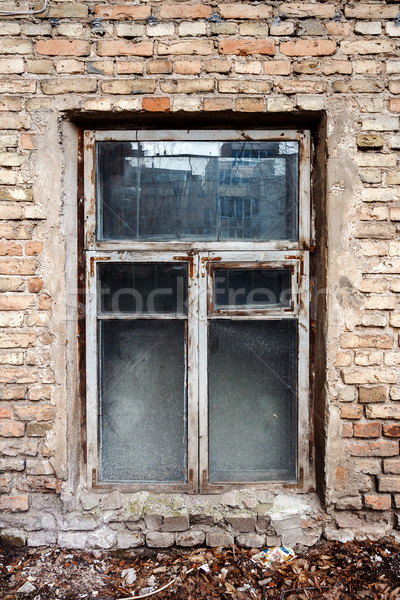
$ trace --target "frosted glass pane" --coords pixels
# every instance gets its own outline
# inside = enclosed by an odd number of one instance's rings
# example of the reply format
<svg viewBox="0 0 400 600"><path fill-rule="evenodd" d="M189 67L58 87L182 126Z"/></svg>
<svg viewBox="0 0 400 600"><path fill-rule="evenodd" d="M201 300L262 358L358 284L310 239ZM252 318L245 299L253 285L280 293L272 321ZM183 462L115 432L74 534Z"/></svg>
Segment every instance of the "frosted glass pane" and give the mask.
<svg viewBox="0 0 400 600"><path fill-rule="evenodd" d="M287 307L291 305L291 269L265 269L217 268L213 270L213 307L220 310L261 309L279 307Z"/></svg>
<svg viewBox="0 0 400 600"><path fill-rule="evenodd" d="M97 239L102 240L203 240L207 241L228 240L298 240L298 143L285 141L241 141L231 142L209 141L179 142L175 141L143 142L108 141L96 143Z"/></svg>
<svg viewBox="0 0 400 600"><path fill-rule="evenodd" d="M296 372L297 344L297 322L293 320L267 321L242 321L210 320L209 325L209 364L208 368L209 402L209 477L211 482L222 481L240 482L253 481L294 480L296 476L297 412L297 377Z"/></svg>
<svg viewBox="0 0 400 600"><path fill-rule="evenodd" d="M107 263L97 264L99 285L98 296L99 312L106 314L111 313L158 314L164 314L183 315L187 314L187 265L175 263Z"/></svg>
<svg viewBox="0 0 400 600"><path fill-rule="evenodd" d="M170 482L184 482L186 478L185 470L187 441L186 436L185 359L185 322L180 320L131 321L113 320L99 322L101 346L100 457L100 480L105 481Z"/></svg>

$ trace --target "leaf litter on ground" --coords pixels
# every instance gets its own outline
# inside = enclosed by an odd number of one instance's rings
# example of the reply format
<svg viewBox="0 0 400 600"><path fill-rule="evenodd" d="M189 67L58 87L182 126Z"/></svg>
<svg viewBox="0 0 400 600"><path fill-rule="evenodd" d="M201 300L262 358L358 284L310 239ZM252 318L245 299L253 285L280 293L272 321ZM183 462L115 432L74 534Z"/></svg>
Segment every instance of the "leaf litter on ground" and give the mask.
<svg viewBox="0 0 400 600"><path fill-rule="evenodd" d="M90 551L67 550L53 547L31 548L15 548L0 543L0 599L5 600L121 600L140 596L163 600L313 600L400 600L400 545L391 538L385 538L377 542L321 542L285 563L276 562L266 569L253 559L260 549L245 549L234 546L228 548L179 550L159 550L143 549L128 551Z"/></svg>

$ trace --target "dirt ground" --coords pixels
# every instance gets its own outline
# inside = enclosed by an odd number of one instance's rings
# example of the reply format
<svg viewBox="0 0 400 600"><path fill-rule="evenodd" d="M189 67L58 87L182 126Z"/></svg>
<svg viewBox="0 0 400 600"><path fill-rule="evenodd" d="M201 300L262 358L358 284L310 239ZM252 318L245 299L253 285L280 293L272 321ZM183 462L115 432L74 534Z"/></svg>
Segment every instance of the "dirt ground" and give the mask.
<svg viewBox="0 0 400 600"><path fill-rule="evenodd" d="M287 563L274 563L271 568L264 569L252 558L259 550L245 550L237 547L210 549L154 551L149 550L109 552L101 551L88 552L63 550L58 548L14 548L0 544L0 599L5 600L78 600L83 599L114 600L145 597L157 599L193 600L214 599L239 600L246 599L269 600L275 599L286 600L314 599L343 600L355 599L400 600L400 545L388 537L378 542L320 543Z"/></svg>

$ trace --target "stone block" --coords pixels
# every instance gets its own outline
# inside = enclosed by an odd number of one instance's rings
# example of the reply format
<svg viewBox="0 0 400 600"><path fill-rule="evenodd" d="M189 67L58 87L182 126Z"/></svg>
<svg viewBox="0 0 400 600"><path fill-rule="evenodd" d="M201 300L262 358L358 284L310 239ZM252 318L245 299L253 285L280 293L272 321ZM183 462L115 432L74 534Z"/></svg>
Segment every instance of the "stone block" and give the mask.
<svg viewBox="0 0 400 600"><path fill-rule="evenodd" d="M177 533L176 536L176 545L184 547L191 547L203 544L205 540L205 533L202 531L196 531L192 530L187 532Z"/></svg>
<svg viewBox="0 0 400 600"><path fill-rule="evenodd" d="M249 548L260 548L264 546L265 542L265 535L261 534L253 533L242 533L236 537L236 542L239 546Z"/></svg>
<svg viewBox="0 0 400 600"><path fill-rule="evenodd" d="M239 533L247 533L254 532L255 528L255 521L256 523L255 517L228 516L225 519L232 527L234 534Z"/></svg>
<svg viewBox="0 0 400 600"><path fill-rule="evenodd" d="M144 520L144 524L146 529L150 531L160 531L162 526L163 517L159 514L154 514L150 513L145 515Z"/></svg>
<svg viewBox="0 0 400 600"><path fill-rule="evenodd" d="M142 546L145 544L145 535L140 533L135 533L137 534L132 533L120 532L117 536L117 544L118 548L125 549L134 548Z"/></svg>
<svg viewBox="0 0 400 600"><path fill-rule="evenodd" d="M58 545L64 548L81 550L84 549L87 541L87 534L83 532L66 532L62 531L58 533Z"/></svg>
<svg viewBox="0 0 400 600"><path fill-rule="evenodd" d="M148 547L155 548L165 548L173 546L175 537L174 539L174 533L160 532L153 531L146 534L146 543Z"/></svg>
<svg viewBox="0 0 400 600"><path fill-rule="evenodd" d="M188 530L190 525L189 520L189 515L181 515L177 516L166 516L163 520L162 531L167 532L179 532Z"/></svg>
<svg viewBox="0 0 400 600"><path fill-rule="evenodd" d="M282 540L281 536L271 535L267 535L266 539L266 543L267 547L270 547L281 546L282 542Z"/></svg>
<svg viewBox="0 0 400 600"><path fill-rule="evenodd" d="M234 545L234 538L231 534L226 531L217 529L217 530L207 532L206 537L206 544L211 547L228 547Z"/></svg>
<svg viewBox="0 0 400 600"><path fill-rule="evenodd" d="M106 549L110 549L116 544L117 534L116 532L105 527L99 529L90 533L87 538L89 547L93 548Z"/></svg>
<svg viewBox="0 0 400 600"><path fill-rule="evenodd" d="M46 531L35 531L29 533L27 539L27 545L29 546L36 547L54 545L57 540L57 536L56 532Z"/></svg>

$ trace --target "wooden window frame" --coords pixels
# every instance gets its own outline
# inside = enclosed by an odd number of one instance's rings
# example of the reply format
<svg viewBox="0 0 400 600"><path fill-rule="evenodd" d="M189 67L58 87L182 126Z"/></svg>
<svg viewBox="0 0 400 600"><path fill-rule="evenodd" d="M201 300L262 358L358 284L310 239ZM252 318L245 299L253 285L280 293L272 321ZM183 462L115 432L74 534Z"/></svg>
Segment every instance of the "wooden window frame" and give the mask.
<svg viewBox="0 0 400 600"><path fill-rule="evenodd" d="M86 459L88 484L94 489L120 489L127 492L146 490L160 492L172 492L213 494L235 489L255 489L288 488L303 491L314 486L314 472L312 462L309 366L309 255L311 227L310 181L311 177L310 132L306 130L181 130L99 131L89 130L84 132L84 226L82 250L84 257L86 285L86 345ZM220 242L178 241L147 242L143 241L96 241L95 147L96 141L156 141L171 140L194 141L242 141L249 140L265 141L299 141L299 241L224 241ZM187 430L188 434L186 483L157 483L103 482L99 480L99 381L97 350L97 264L104 262L187 262L189 266L188 291L188 316L197 314L197 318L187 318L187 336L186 359L191 368L187 369ZM207 359L207 321L213 318L278 320L283 319L298 319L298 399L297 473L295 481L260 482L222 482L210 483L208 479L208 430ZM210 311L212 277L217 264L221 267L290 267L292 274L292 306L262 311Z"/></svg>

